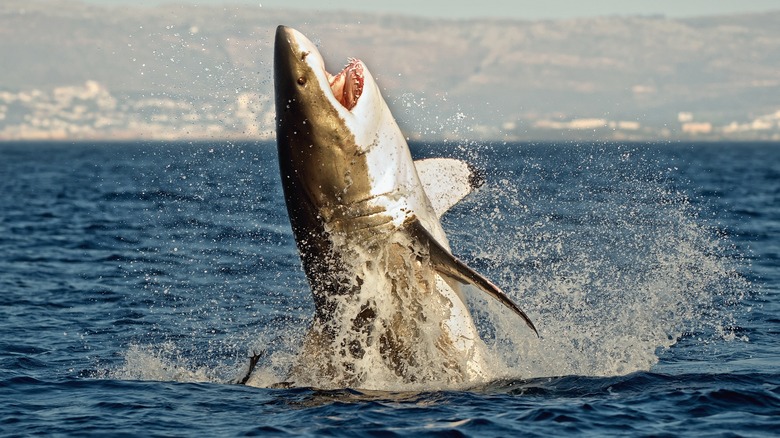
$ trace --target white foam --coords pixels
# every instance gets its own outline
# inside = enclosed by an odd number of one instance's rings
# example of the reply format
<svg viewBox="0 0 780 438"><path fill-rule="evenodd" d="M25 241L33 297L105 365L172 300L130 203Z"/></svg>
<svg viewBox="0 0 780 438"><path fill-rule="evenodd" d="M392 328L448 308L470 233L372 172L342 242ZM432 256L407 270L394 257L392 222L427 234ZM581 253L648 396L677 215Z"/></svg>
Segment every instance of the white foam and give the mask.
<svg viewBox="0 0 780 438"><path fill-rule="evenodd" d="M738 304L749 284L735 273L739 263L727 257L728 241L699 217L697 208L681 193L670 189L663 183L636 175L610 176L615 169L598 169L599 156L594 158L590 170L609 184L620 185L618 193L605 195L588 186L564 188L564 193L553 193L534 186L521 187L516 178L497 178L459 206L448 230L458 254L468 253L467 262L501 286L531 317L542 336L538 340L515 314L476 291L465 290L486 346L481 352L491 374L465 382L450 378L435 344L442 325L436 314L428 311L409 328L419 334L414 347L416 382L404 381L385 366L376 345L352 363L364 389L409 390L459 388L498 378L529 378L562 375L611 376L652 369L665 349L672 347L681 336L694 336L699 342L748 340L733 333L735 319L731 305ZM155 345L131 345L124 354L124 364L110 375L116 378L194 382L226 382L238 375L249 359L227 355L218 360L198 361L171 341ZM222 350L253 352L267 350L248 384L267 387L289 379L290 369L296 364L306 327L297 318L288 325L256 328L255 341L234 348L236 337L247 340L246 334L222 340L231 346ZM398 302L378 293L343 301L340 310L344 315L355 315L366 301L374 300L379 315L373 324L393 320ZM342 384L316 373L301 378L297 384L331 388ZM544 209L571 199L579 202L570 219ZM386 289L389 278L380 276L378 269L363 274L378 292ZM354 333L342 332L340 341L349 342Z"/></svg>
<svg viewBox="0 0 780 438"><path fill-rule="evenodd" d="M666 189L663 183L639 179L631 181L618 181L622 195L611 202L609 198L575 213L579 218L559 218L551 215L541 219L532 219L535 213L524 192L508 179L481 192L482 198L469 207L470 215L488 217L491 234L472 234L476 256L491 267L495 278L536 323L541 339L531 336L521 323L498 304L470 294L481 331L495 358L506 365L506 376L525 378L564 375L613 376L651 369L658 361L658 353L674 345L679 337L691 332L701 332L705 338L733 339L734 314L719 301L737 302L749 284L735 273L734 261L725 255L723 238L713 229L703 225L695 209L681 193ZM552 198L535 204L563 202L562 198ZM464 235L454 235L453 242L464 241ZM577 225L565 224L566 220L583 220ZM530 218L526 221L510 219L520 215ZM584 200L598 195L585 193Z"/></svg>

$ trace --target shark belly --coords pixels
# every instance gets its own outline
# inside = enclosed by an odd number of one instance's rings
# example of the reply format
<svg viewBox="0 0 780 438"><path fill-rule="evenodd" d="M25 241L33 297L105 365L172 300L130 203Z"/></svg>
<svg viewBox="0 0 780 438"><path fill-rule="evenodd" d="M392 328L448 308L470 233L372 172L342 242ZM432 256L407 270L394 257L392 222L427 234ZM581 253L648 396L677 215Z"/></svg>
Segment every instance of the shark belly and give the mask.
<svg viewBox="0 0 780 438"><path fill-rule="evenodd" d="M374 207L362 205L341 210L356 217L328 215L325 224L332 255L327 262L330 275L324 283L312 282L312 291L325 290L321 299L323 312L318 312L306 338L302 352L291 376L297 385L320 386L326 381L335 387L358 387L366 389L386 389L395 385L428 385L432 383L458 384L477 381L486 376L483 347L471 316L462 299L458 284L450 284L436 270L431 260L430 248L401 225L397 225L385 207L393 201L381 196L374 199Z"/></svg>

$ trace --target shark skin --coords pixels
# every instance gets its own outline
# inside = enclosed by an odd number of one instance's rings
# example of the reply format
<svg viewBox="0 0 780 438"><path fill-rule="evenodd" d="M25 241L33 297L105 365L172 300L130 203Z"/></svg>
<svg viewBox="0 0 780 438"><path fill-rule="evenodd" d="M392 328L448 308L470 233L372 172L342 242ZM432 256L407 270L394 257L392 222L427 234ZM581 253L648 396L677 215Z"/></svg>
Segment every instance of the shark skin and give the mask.
<svg viewBox="0 0 780 438"><path fill-rule="evenodd" d="M340 73L330 75L316 46L301 33L289 27L278 26L275 39L274 70L277 136L281 179L291 225L316 308L313 321L288 379L298 386L386 389L443 384L471 384L489 377L486 350L464 300L460 285L469 284L495 298L522 318L528 327L538 334L529 317L494 284L453 256L439 217L473 188L462 181L449 200L446 191L438 190L435 209L424 188L457 183L429 180L439 175L461 175L473 184L476 179L464 162L448 159L419 163L429 181L421 180L405 139L366 64L352 58Z"/></svg>

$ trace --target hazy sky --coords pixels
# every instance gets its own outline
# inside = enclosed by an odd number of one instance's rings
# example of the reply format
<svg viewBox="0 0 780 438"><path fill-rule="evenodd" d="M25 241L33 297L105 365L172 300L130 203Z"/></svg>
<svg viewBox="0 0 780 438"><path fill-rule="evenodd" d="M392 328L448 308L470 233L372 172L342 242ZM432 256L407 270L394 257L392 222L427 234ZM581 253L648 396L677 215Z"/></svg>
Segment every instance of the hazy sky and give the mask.
<svg viewBox="0 0 780 438"><path fill-rule="evenodd" d="M337 0L331 1L315 0L154 0L85 0L90 3L109 5L123 4L144 5L155 5L165 3L174 3L200 5L231 4L239 3L271 8L303 8L317 10L354 10L374 12L384 12L452 18L500 17L526 19L536 19L586 17L602 15L636 15L661 14L672 17L680 17L780 10L780 1L775 0L514 0L431 1L413 0Z"/></svg>

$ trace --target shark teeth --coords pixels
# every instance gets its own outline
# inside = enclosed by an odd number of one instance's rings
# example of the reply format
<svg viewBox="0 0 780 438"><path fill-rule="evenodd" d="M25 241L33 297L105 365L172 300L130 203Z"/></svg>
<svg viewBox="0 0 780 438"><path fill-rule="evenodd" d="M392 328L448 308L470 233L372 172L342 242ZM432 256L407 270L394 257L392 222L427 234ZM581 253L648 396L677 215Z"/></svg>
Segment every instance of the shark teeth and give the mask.
<svg viewBox="0 0 780 438"><path fill-rule="evenodd" d="M353 58L348 58L348 61L343 70L331 78L330 83L331 90L336 98L346 109L350 110L355 107L363 91L364 81L364 68L363 64L359 59Z"/></svg>

